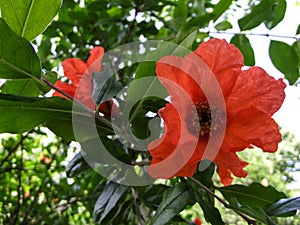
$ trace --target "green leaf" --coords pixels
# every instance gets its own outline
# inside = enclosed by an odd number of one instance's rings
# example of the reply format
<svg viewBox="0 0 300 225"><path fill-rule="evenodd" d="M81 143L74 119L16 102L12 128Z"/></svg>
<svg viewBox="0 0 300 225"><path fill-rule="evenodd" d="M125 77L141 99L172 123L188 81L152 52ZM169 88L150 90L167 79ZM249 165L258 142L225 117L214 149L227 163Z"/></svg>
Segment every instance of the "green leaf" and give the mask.
<svg viewBox="0 0 300 225"><path fill-rule="evenodd" d="M120 83L115 80L114 76L109 77L110 74L109 74L107 70L105 70L105 66L103 66L101 72L97 73L92 73L93 89L92 96L94 100L97 104L99 104L108 100L112 98L118 94L118 92L122 90L122 85L121 87Z"/></svg>
<svg viewBox="0 0 300 225"><path fill-rule="evenodd" d="M216 224L220 225L225 224L222 219L221 215L218 209L212 205L205 201L202 200L198 201L198 202L203 211L205 219L212 224Z"/></svg>
<svg viewBox="0 0 300 225"><path fill-rule="evenodd" d="M175 22L174 26L177 28L180 28L185 22L186 21L188 12L187 13L188 5L187 0L178 0L177 3L177 5L174 10L174 18Z"/></svg>
<svg viewBox="0 0 300 225"><path fill-rule="evenodd" d="M84 158L82 154L85 154L82 151L78 153L73 157L73 158L68 164L66 168L66 173L68 177L73 177L91 168Z"/></svg>
<svg viewBox="0 0 300 225"><path fill-rule="evenodd" d="M238 185L230 185L232 186L223 187L218 189L222 194L225 198L226 200L230 201L230 199L237 199L238 202L243 206L247 206L255 208L260 207L265 207L271 204L272 204L280 199L287 197L284 193L280 192L279 192L274 188L271 186L265 187L258 183L253 183L248 186Z"/></svg>
<svg viewBox="0 0 300 225"><path fill-rule="evenodd" d="M62 0L50 0L46 1L34 0L2 0L0 4L1 11L1 15L14 32L22 37L24 37L29 41L33 40L36 36L46 29L47 26L52 20L57 13L61 5Z"/></svg>
<svg viewBox="0 0 300 225"><path fill-rule="evenodd" d="M292 46L294 49L298 57L298 68L300 68L300 40L298 40L294 42Z"/></svg>
<svg viewBox="0 0 300 225"><path fill-rule="evenodd" d="M235 208L239 211L259 221L265 223L263 224L272 225L276 225L276 224L266 213L262 208L257 207L251 208L253 207L243 206L236 206L238 207L233 207Z"/></svg>
<svg viewBox="0 0 300 225"><path fill-rule="evenodd" d="M296 35L300 34L300 23L297 28Z"/></svg>
<svg viewBox="0 0 300 225"><path fill-rule="evenodd" d="M215 171L215 164L208 160L203 160L199 162L198 168L194 176L194 177L206 186L208 187L212 187L213 186L212 177Z"/></svg>
<svg viewBox="0 0 300 225"><path fill-rule="evenodd" d="M155 214L150 223L150 225L162 225L166 224L175 216L185 208L188 201L190 195L189 190L187 184L183 183L177 183L175 186L168 190L164 192L162 201L161 202Z"/></svg>
<svg viewBox="0 0 300 225"><path fill-rule="evenodd" d="M8 80L1 86L0 91L1 92L6 94L10 94L26 96L38 96L41 92L38 87L38 83L32 79L19 79L17 80Z"/></svg>
<svg viewBox="0 0 300 225"><path fill-rule="evenodd" d="M0 18L0 71L0 78L9 79L27 79L32 78L39 82L40 82L41 71L40 62L38 57L29 42L25 39L16 35L7 25L4 20Z"/></svg>
<svg viewBox="0 0 300 225"><path fill-rule="evenodd" d="M128 188L128 187L123 185L112 182L108 182L103 191L97 200L94 207L94 217L96 222L98 223L102 222L105 218L111 211L116 205L125 192Z"/></svg>
<svg viewBox="0 0 300 225"><path fill-rule="evenodd" d="M286 0L275 0L274 2L273 0L272 6L268 11L266 14L266 18L264 21L265 24L268 29L271 29L275 27L279 22L283 20L286 10Z"/></svg>
<svg viewBox="0 0 300 225"><path fill-rule="evenodd" d="M255 65L255 61L254 52L250 42L249 43L249 39L245 36L247 35L241 34L236 34L238 35L234 35L230 42L236 46L242 53L244 57L244 59L245 65L250 66L251 66Z"/></svg>
<svg viewBox="0 0 300 225"><path fill-rule="evenodd" d="M215 28L220 31L227 30L232 28L232 24L230 22L226 21L222 21L216 25Z"/></svg>
<svg viewBox="0 0 300 225"><path fill-rule="evenodd" d="M98 132L95 132L93 128L94 124L94 120L91 120L90 115L76 115L76 118L73 118L72 112L70 113L66 113L61 116L51 120L48 120L43 124L47 127L53 132L67 141L71 141L75 140L79 142L87 141L88 140L100 136L104 136L113 134L112 129L108 127L104 124L97 120L96 121L96 127ZM74 134L74 128L76 129L76 139ZM71 104L73 103L69 101ZM78 112L81 113L83 112ZM75 128L74 126L75 123Z"/></svg>
<svg viewBox="0 0 300 225"><path fill-rule="evenodd" d="M213 20L215 21L229 8L232 3L232 0L227 0L225 1L219 1L219 3L218 4L214 6L213 11L213 16L214 14Z"/></svg>
<svg viewBox="0 0 300 225"><path fill-rule="evenodd" d="M52 120L66 114L72 114L72 102L66 100L58 97L46 98L24 97L5 94L0 94L0 133L6 132L13 133L22 133L32 129L45 121Z"/></svg>
<svg viewBox="0 0 300 225"><path fill-rule="evenodd" d="M299 210L300 208L300 197L296 197L294 198L280 199L279 201L267 207L265 210L269 216L292 216L296 214L297 210Z"/></svg>
<svg viewBox="0 0 300 225"><path fill-rule="evenodd" d="M155 210L157 209L162 200L163 193L168 189L170 189L171 188L167 186L162 184L156 184L158 185L149 186L145 192L142 197L142 200L146 202L145 203Z"/></svg>
<svg viewBox="0 0 300 225"><path fill-rule="evenodd" d="M191 47L192 47L198 32L198 27L182 27L179 31L176 37L176 43L181 46L187 49L191 49Z"/></svg>
<svg viewBox="0 0 300 225"><path fill-rule="evenodd" d="M294 84L297 80L299 76L299 69L298 64L299 60L296 52L294 48L291 46L283 42L277 41L272 40L270 44L269 50L269 54L272 62L275 67L281 72L285 75L285 77L289 82L290 84Z"/></svg>
<svg viewBox="0 0 300 225"><path fill-rule="evenodd" d="M272 6L273 1L269 0L263 0L265 1L260 1L260 3L253 8L249 14L238 20L238 23L241 30L247 30L252 29L256 27L262 23L266 19L267 15L267 13Z"/></svg>
<svg viewBox="0 0 300 225"><path fill-rule="evenodd" d="M54 120L49 120L44 123L44 127L45 126L51 130L52 132L61 137L66 141L75 141L74 133L72 123L72 115L68 115L61 117L53 119ZM81 140L76 140L79 141L83 141ZM84 138L83 142L85 140ZM90 137L89 135L88 138Z"/></svg>

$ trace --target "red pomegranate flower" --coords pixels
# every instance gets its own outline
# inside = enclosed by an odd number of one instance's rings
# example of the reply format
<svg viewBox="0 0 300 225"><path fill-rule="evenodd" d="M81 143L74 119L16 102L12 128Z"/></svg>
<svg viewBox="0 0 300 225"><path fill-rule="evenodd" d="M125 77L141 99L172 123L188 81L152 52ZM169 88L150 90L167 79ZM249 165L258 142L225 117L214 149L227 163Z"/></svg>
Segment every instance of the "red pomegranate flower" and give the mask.
<svg viewBox="0 0 300 225"><path fill-rule="evenodd" d="M92 72L100 72L101 68L102 58L105 50L101 47L95 47L90 51L90 55L86 63L80 59L76 58L70 58L63 61L62 64L65 76L71 81L71 84L65 82L59 81L61 80L56 81L55 86L72 97L75 98L89 108L93 110L97 109L94 101L91 96L92 91L92 87L91 76ZM111 106L112 102L105 102L100 105L99 111L105 114L109 113ZM67 97L58 92L56 90L52 96L59 96L65 98Z"/></svg>
<svg viewBox="0 0 300 225"><path fill-rule="evenodd" d="M282 79L276 80L259 67L243 68L243 57L240 51L233 45L228 43L224 40L214 38L202 44L193 52L183 58L175 56L164 56L156 65L156 71L159 79L170 94L171 102L158 112L164 121L165 133L158 139L150 143L148 148L152 157L151 164L148 169L149 174L155 178L163 178L167 179L176 176L193 176L200 161L206 159L213 161L217 166L217 170L223 184L230 185L232 181L231 173L238 177L244 177L248 174L243 168L249 163L243 162L236 153L252 146L256 146L267 152L275 152L281 139L278 126L271 117L280 107L285 97L284 90L286 86ZM208 101L207 92L210 92L212 96L217 95L215 85L208 85L213 83L210 75L219 85L224 104L223 108L218 105L213 105ZM208 145L210 138L219 138L221 146L212 148L214 141ZM225 127L222 134L221 126Z"/></svg>
<svg viewBox="0 0 300 225"><path fill-rule="evenodd" d="M196 218L194 221L195 224L198 225L202 225L202 222L200 218Z"/></svg>

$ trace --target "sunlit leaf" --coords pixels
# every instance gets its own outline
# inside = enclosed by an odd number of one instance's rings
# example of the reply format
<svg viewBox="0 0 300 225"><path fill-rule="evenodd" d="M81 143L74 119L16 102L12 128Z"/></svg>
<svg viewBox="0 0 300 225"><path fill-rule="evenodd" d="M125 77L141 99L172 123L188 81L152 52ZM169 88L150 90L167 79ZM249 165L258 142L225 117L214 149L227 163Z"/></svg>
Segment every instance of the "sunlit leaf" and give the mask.
<svg viewBox="0 0 300 225"><path fill-rule="evenodd" d="M45 30L47 26L52 20L57 13L61 5L62 0L50 0L46 1L36 0L3 0L0 2L1 14L2 18L3 18L15 33L25 38L30 41L43 31Z"/></svg>

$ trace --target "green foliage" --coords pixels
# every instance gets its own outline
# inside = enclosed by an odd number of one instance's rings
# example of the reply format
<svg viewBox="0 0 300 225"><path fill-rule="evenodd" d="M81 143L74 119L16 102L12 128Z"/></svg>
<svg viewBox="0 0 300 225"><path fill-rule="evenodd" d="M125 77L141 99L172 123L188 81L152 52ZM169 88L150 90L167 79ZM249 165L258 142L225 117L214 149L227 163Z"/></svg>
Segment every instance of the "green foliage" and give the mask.
<svg viewBox="0 0 300 225"><path fill-rule="evenodd" d="M233 36L233 37L230 42L240 49L241 52L243 53L245 65L250 66L256 65L255 64L254 52L248 38L245 36L247 35L240 34Z"/></svg>
<svg viewBox="0 0 300 225"><path fill-rule="evenodd" d="M24 1L20 0L13 1L7 0L3 0L0 4L1 12L2 16L6 22L11 28L15 33L25 38L30 41L34 39L37 35L41 33L52 20L57 13L60 7L62 0L37 1L32 1L28 0Z"/></svg>
<svg viewBox="0 0 300 225"><path fill-rule="evenodd" d="M284 74L285 74L286 80L287 78L290 84L294 84L297 80L299 76L299 67L298 62L299 62L297 54L294 48L287 44L283 42L277 41L271 41L269 51L270 57L275 67ZM284 61L282 60L284 57Z"/></svg>

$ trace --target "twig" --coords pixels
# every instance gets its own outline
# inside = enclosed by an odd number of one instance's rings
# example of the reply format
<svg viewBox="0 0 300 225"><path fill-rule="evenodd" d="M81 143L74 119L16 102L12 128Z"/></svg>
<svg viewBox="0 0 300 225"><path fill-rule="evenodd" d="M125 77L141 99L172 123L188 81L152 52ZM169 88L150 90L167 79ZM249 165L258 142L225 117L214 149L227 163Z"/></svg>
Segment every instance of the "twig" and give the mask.
<svg viewBox="0 0 300 225"><path fill-rule="evenodd" d="M231 209L244 219L250 225L255 225L257 224L255 220L251 219L242 213L237 210L232 208L225 200L221 198L204 185L199 181L192 177L188 178L191 180L215 198L227 208Z"/></svg>
<svg viewBox="0 0 300 225"><path fill-rule="evenodd" d="M207 34L218 34L235 35L241 35L258 36L271 37L278 38L282 38L291 39L300 40L300 37L294 36L290 36L280 35L265 33L261 33L245 32L246 33L240 32L236 32L220 31L206 31L208 32L203 31L199 31L200 33Z"/></svg>

